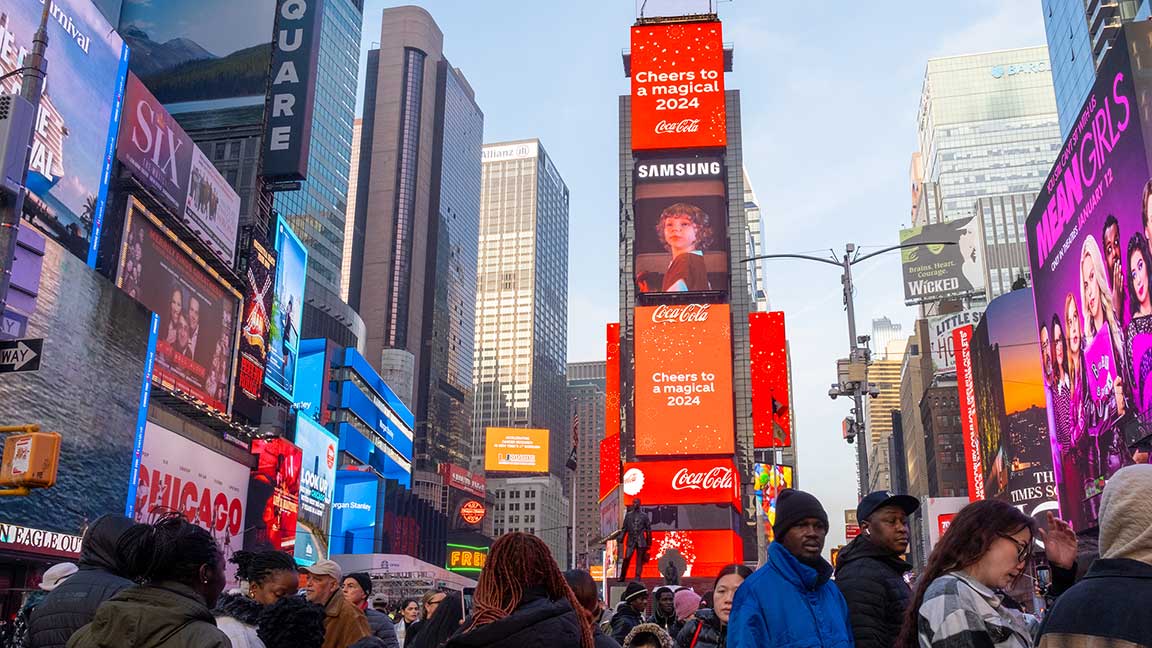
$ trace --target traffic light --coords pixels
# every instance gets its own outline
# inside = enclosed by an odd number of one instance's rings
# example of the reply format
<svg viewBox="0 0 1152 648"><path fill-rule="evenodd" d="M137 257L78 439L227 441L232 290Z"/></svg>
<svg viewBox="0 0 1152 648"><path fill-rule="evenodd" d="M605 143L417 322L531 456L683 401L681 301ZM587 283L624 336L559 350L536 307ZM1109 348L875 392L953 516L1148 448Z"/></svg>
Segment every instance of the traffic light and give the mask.
<svg viewBox="0 0 1152 648"><path fill-rule="evenodd" d="M62 436L56 432L44 432L34 431L21 434L11 434L5 439L2 463L0 463L0 488L48 488L55 484ZM6 431L0 427L0 432Z"/></svg>

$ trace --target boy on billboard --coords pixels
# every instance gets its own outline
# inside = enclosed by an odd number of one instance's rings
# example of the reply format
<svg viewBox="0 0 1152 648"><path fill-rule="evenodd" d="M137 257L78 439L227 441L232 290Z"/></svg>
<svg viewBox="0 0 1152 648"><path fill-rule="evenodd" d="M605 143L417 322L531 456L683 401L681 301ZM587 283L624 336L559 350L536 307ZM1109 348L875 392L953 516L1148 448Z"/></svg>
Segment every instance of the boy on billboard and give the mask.
<svg viewBox="0 0 1152 648"><path fill-rule="evenodd" d="M710 290L703 250L713 243L709 216L698 206L684 202L678 202L664 209L657 225L657 233L664 247L673 257L663 277L662 292L693 292Z"/></svg>

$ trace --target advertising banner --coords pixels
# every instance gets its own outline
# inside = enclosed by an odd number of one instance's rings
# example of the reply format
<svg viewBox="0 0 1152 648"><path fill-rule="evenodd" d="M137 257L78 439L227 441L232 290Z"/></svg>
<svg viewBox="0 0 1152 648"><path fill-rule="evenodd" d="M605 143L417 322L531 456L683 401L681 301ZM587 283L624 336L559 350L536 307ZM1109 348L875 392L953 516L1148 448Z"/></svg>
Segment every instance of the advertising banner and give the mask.
<svg viewBox="0 0 1152 648"><path fill-rule="evenodd" d="M485 565L489 551L489 547L480 547L450 543L447 544L448 553L446 567L449 571L477 576Z"/></svg>
<svg viewBox="0 0 1152 648"><path fill-rule="evenodd" d="M635 279L638 293L662 293L727 291L729 283L729 259L727 177L722 154L653 161L637 161L634 174L635 218L635 241L634 245Z"/></svg>
<svg viewBox="0 0 1152 648"><path fill-rule="evenodd" d="M1129 445L1147 434L1146 426L1152 422L1152 311L1149 239L1152 229L1149 217L1152 197L1146 139L1141 131L1147 91L1140 62L1150 60L1149 25L1141 23L1126 27L1100 65L1096 81L1026 222L1035 298L1036 322L1047 329L1049 359L1041 365L1052 369L1048 381L1050 443L1062 517L1079 530L1096 527L1103 485L1117 470L1133 461Z"/></svg>
<svg viewBox="0 0 1152 648"><path fill-rule="evenodd" d="M619 323L609 323L606 328L606 344L605 395L605 438L620 434L620 338Z"/></svg>
<svg viewBox="0 0 1152 648"><path fill-rule="evenodd" d="M1003 295L990 302L980 324L975 329L972 347L973 373L984 470L986 497L1011 503L1046 526L1046 511L1057 509L1057 498L1048 430L1048 418L1045 386L1051 384L1050 333L1046 322L1040 335L1034 325L1034 303L1031 289L1020 289ZM1041 339L1045 343L1042 356Z"/></svg>
<svg viewBox="0 0 1152 648"><path fill-rule="evenodd" d="M296 420L296 445L302 450L302 462L300 496L295 557L300 564L309 565L328 557L336 472L337 437L309 417L298 413Z"/></svg>
<svg viewBox="0 0 1152 648"><path fill-rule="evenodd" d="M249 252L246 277L246 287L239 339L238 369L233 401L233 412L255 422L260 420L263 404L262 392L268 349L268 340L276 264L275 257L257 240L253 238Z"/></svg>
<svg viewBox="0 0 1152 648"><path fill-rule="evenodd" d="M921 508L925 525L927 527L929 540L928 553L938 543L940 538L950 525L952 520L958 512L970 503L970 499L963 497L946 497L942 498L924 498L925 505Z"/></svg>
<svg viewBox="0 0 1152 648"><path fill-rule="evenodd" d="M622 485L626 501L630 502L637 496L646 505L683 504L717 504L732 505L738 511L742 511L739 473L731 458L724 459L661 461L651 461L625 464Z"/></svg>
<svg viewBox="0 0 1152 648"><path fill-rule="evenodd" d="M984 476L985 467L979 425L977 417L976 390L974 383L972 349L973 327L969 325L955 329L953 333L957 360L957 379L959 398L959 406L963 436L968 490L970 501L976 501L986 499Z"/></svg>
<svg viewBox="0 0 1152 648"><path fill-rule="evenodd" d="M295 548L302 462L302 451L285 438L253 439L251 452L257 457L258 465L251 472L248 494L244 546L248 548L267 547L293 554Z"/></svg>
<svg viewBox="0 0 1152 648"><path fill-rule="evenodd" d="M979 295L985 293L982 234L978 217L970 217L901 230L899 236L901 244L922 244L901 250L906 304L911 305L970 295Z"/></svg>
<svg viewBox="0 0 1152 648"><path fill-rule="evenodd" d="M632 27L630 59L632 147L634 151L658 149L724 147L727 142L722 26L719 21L691 23L639 25Z"/></svg>
<svg viewBox="0 0 1152 648"><path fill-rule="evenodd" d="M236 352L236 319L241 295L229 287L135 199L129 199L116 285L159 315L161 328L153 381L166 389L201 401L207 406L225 414L229 413L232 384L233 359Z"/></svg>
<svg viewBox="0 0 1152 648"><path fill-rule="evenodd" d="M599 496L602 500L609 492L621 484L622 475L620 435L616 434L602 439L599 444Z"/></svg>
<svg viewBox="0 0 1152 648"><path fill-rule="evenodd" d="M283 219L278 219L275 246L277 258L276 275L272 305L265 379L267 385L290 402L293 398L300 339L300 328L302 323L307 259L307 249Z"/></svg>
<svg viewBox="0 0 1152 648"><path fill-rule="evenodd" d="M776 506L779 495L784 488L794 488L793 467L785 465L753 464L753 481L755 510L757 514L757 522L763 526L765 535L769 542L774 540L773 524L776 518Z"/></svg>
<svg viewBox="0 0 1152 648"><path fill-rule="evenodd" d="M128 74L124 99L124 110L116 156L176 218L188 226L197 237L218 257L229 265L234 265L240 206L239 196L160 103L134 74Z"/></svg>
<svg viewBox="0 0 1152 648"><path fill-rule="evenodd" d="M374 553L376 525L381 485L379 477L373 472L356 470L340 470L336 472L331 531L331 554Z"/></svg>
<svg viewBox="0 0 1152 648"><path fill-rule="evenodd" d="M485 472L512 472L545 473L549 472L549 429L499 428L486 428Z"/></svg>
<svg viewBox="0 0 1152 648"><path fill-rule="evenodd" d="M270 111L266 117L264 141L267 147L262 155L262 174L274 181L299 181L307 178L315 85L320 44L320 33L323 2L319 0L279 0L277 4L276 45L272 52L272 79L270 89Z"/></svg>
<svg viewBox="0 0 1152 648"><path fill-rule="evenodd" d="M121 12L121 31L132 50L131 68L163 103L203 102L190 108L208 109L213 107L263 104L271 55L277 0L205 0L195 3L124 0Z"/></svg>
<svg viewBox="0 0 1152 648"><path fill-rule="evenodd" d="M8 305L19 302L25 322L23 337L44 340L39 370L0 375L0 425L38 424L43 430L62 434L56 482L54 487L34 490L29 496L0 498L0 523L63 534L79 534L86 523L105 513L121 513L131 497L131 474L137 425L142 411L147 411L146 382L152 317L148 309L118 289L59 244L40 236L31 228L20 229L21 251L38 258L37 273L14 282ZM17 285L32 291L33 299L17 299Z"/></svg>
<svg viewBox="0 0 1152 648"><path fill-rule="evenodd" d="M984 307L963 310L958 312L927 318L929 333L929 349L931 356L933 369L936 374L948 373L956 371L956 361L953 343L953 331L962 326L970 326L974 327L979 324L983 315Z"/></svg>
<svg viewBox="0 0 1152 648"><path fill-rule="evenodd" d="M749 313L750 364L754 446L758 449L791 446L791 430L789 378L784 312L780 311Z"/></svg>
<svg viewBox="0 0 1152 648"><path fill-rule="evenodd" d="M147 422L136 494L135 519L148 524L164 513L174 511L182 513L187 519L209 531L217 541L227 557L243 547L243 535L250 474L249 468L152 422Z"/></svg>
<svg viewBox="0 0 1152 648"><path fill-rule="evenodd" d="M331 372L330 368L335 363L342 348L325 338L308 338L300 341L297 356L297 367L292 400L294 407L300 412L306 414L323 425L327 425L331 416ZM366 420L374 422L374 417L358 411L356 413ZM374 406L366 408L373 411Z"/></svg>
<svg viewBox="0 0 1152 648"><path fill-rule="evenodd" d="M599 501L600 531L601 537L606 537L612 534L621 528L623 517L622 496L621 487L618 485Z"/></svg>
<svg viewBox="0 0 1152 648"><path fill-rule="evenodd" d="M90 0L55 0L49 20L46 58L51 62L38 113L29 158L27 185L29 192L23 204L23 218L91 266L95 266L121 112L120 105L128 63L128 49L118 33ZM18 94L21 84L20 71L39 25L43 4L41 0L15 0L4 3L0 24L0 73L5 77L0 84L2 92Z"/></svg>
<svg viewBox="0 0 1152 648"><path fill-rule="evenodd" d="M690 304L637 307L635 317L635 354L636 452L637 456L706 455L728 456L734 454L734 429L730 308L725 304Z"/></svg>
<svg viewBox="0 0 1152 648"><path fill-rule="evenodd" d="M439 468L445 486L460 490L477 498L484 499L486 495L486 481L484 477L472 473L464 468L452 464L442 463Z"/></svg>
<svg viewBox="0 0 1152 648"><path fill-rule="evenodd" d="M731 530L694 530L654 531L648 560L645 564L642 573L643 578L662 578L658 566L658 560L671 550L676 550L684 560L686 567L680 578L693 577L707 579L713 579L725 565L743 562L743 543L739 534ZM635 569L631 564L629 570Z"/></svg>

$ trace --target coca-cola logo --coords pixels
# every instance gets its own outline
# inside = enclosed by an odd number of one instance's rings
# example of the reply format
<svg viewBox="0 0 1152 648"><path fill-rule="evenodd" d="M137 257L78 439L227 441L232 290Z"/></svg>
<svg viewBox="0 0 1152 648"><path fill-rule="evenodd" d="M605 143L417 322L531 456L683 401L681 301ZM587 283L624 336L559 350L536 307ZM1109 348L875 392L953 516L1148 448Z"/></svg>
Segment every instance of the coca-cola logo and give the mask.
<svg viewBox="0 0 1152 648"><path fill-rule="evenodd" d="M685 133L695 133L699 131L700 119L684 119L678 122L672 122L665 120L661 120L655 127L655 133L660 134Z"/></svg>
<svg viewBox="0 0 1152 648"><path fill-rule="evenodd" d="M731 468L718 466L706 471L691 472L686 468L680 469L673 477L672 486L673 490L691 490L734 489L734 474Z"/></svg>
<svg viewBox="0 0 1152 648"><path fill-rule="evenodd" d="M704 322L708 319L710 304L689 304L687 305L660 305L653 310L652 317L653 323L688 322Z"/></svg>

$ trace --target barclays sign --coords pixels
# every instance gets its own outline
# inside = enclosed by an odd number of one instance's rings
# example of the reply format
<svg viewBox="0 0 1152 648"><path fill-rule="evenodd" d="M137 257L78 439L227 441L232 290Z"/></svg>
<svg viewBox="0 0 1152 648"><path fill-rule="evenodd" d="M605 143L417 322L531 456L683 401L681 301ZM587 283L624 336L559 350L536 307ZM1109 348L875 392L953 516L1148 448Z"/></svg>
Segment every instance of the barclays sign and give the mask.
<svg viewBox="0 0 1152 648"><path fill-rule="evenodd" d="M1048 61L1038 61L1040 62L1021 63L995 66L990 69L990 73L993 78L998 79L1009 77L1024 73L1028 74L1048 72L1052 69Z"/></svg>

